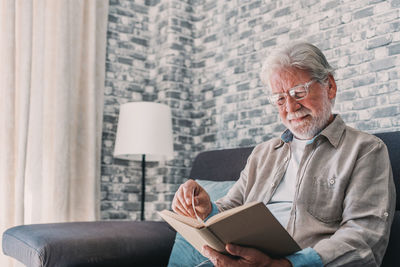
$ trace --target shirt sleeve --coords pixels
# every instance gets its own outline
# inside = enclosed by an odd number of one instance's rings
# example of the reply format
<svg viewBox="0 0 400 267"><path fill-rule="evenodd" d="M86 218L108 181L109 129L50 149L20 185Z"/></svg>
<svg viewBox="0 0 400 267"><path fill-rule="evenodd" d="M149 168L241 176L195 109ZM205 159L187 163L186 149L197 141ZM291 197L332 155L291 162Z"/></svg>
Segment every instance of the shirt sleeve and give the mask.
<svg viewBox="0 0 400 267"><path fill-rule="evenodd" d="M231 209L238 206L243 205L245 201L245 196L244 198L246 188L248 181L248 176L249 170L253 156L253 155L255 148L252 153L247 159L247 163L244 169L241 171L239 179L237 181L228 192L225 196L215 201L216 205L217 206L219 211L223 211Z"/></svg>
<svg viewBox="0 0 400 267"><path fill-rule="evenodd" d="M293 267L323 267L323 264L321 259L317 252L313 249L309 247L304 249L286 257L291 263Z"/></svg>

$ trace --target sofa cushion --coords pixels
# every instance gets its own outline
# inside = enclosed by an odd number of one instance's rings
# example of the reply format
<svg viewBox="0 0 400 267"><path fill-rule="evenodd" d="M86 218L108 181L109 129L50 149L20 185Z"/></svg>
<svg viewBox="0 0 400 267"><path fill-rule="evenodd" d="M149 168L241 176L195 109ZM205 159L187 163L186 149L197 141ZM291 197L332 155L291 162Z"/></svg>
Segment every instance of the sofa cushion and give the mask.
<svg viewBox="0 0 400 267"><path fill-rule="evenodd" d="M95 222L78 222L45 224L23 225L8 229L3 235L3 250L5 255L11 256L28 266L35 267L57 266L61 267L92 266L119 266L163 266L167 264L175 233L165 222L100 221Z"/></svg>
<svg viewBox="0 0 400 267"><path fill-rule="evenodd" d="M229 190L233 185L236 181L219 181L221 182L206 180L196 180L197 183L205 189L208 193L210 197L211 201L215 202L217 200L222 197L226 195Z"/></svg>

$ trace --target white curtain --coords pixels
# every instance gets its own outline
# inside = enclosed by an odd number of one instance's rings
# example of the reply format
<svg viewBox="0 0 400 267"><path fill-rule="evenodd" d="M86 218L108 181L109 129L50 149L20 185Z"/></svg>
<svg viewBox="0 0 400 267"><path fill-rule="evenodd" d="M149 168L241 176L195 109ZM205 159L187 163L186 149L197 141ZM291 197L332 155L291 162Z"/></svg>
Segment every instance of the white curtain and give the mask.
<svg viewBox="0 0 400 267"><path fill-rule="evenodd" d="M106 38L108 7L108 0L0 0L0 236L7 228L21 224L71 221L94 220L98 218L99 206L100 161ZM0 266L12 266L12 261L0 252Z"/></svg>

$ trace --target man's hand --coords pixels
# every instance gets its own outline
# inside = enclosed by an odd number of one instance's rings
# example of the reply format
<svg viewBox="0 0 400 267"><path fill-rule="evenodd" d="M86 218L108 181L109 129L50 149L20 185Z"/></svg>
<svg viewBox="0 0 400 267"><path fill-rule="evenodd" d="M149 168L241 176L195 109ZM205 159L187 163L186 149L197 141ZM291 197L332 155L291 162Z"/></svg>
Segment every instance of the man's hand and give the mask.
<svg viewBox="0 0 400 267"><path fill-rule="evenodd" d="M178 190L175 194L172 204L172 208L176 213L191 217L196 218L195 215L192 204L192 196L194 192L194 203L196 210L198 216L203 220L211 213L212 209L210 198L207 192L198 184L193 180L189 180L181 185Z"/></svg>
<svg viewBox="0 0 400 267"><path fill-rule="evenodd" d="M216 251L208 246L203 246L203 255L211 260L215 267L244 267L242 266L255 267L263 266L268 267L292 267L291 263L286 259L273 259L256 249L243 247L231 244L227 244L226 249L230 254L237 257L237 258L230 257L222 254Z"/></svg>

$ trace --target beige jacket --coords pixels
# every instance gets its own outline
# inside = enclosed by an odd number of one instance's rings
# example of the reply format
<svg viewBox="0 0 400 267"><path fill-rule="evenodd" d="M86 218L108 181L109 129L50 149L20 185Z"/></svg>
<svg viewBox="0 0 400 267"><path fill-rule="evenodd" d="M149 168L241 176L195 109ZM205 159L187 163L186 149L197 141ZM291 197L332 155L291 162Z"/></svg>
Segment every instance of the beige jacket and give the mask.
<svg viewBox="0 0 400 267"><path fill-rule="evenodd" d="M382 260L388 243L390 228L393 218L395 206L395 190L389 158L386 146L379 138L359 131L345 125L340 116L336 115L334 121L329 125L311 142L306 146L297 176L296 190L287 230L302 248L311 247L319 254L324 264L328 266L379 266ZM293 137L289 130L282 135L282 139L276 138L256 146L249 158L246 167L242 172L238 181L226 195L215 203L220 211L253 201L262 201L267 205L284 175L291 155L289 142Z"/></svg>

